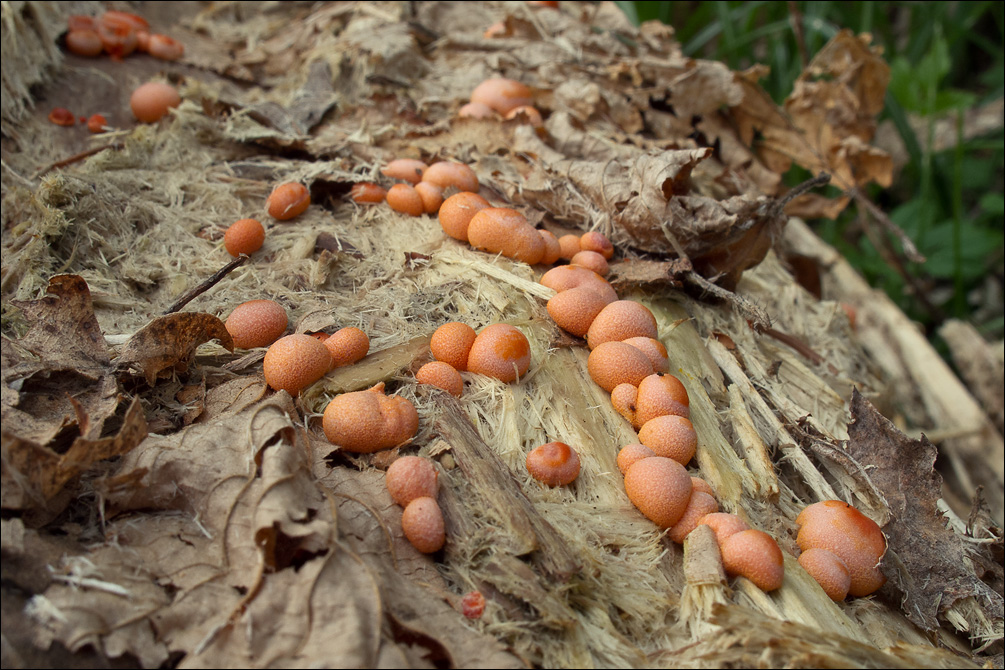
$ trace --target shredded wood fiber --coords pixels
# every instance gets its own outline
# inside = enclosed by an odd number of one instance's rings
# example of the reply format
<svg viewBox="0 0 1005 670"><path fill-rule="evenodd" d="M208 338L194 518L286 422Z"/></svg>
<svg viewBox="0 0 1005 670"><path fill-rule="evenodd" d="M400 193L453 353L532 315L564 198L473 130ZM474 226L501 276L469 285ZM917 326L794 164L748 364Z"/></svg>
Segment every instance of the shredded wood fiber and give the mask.
<svg viewBox="0 0 1005 670"><path fill-rule="evenodd" d="M300 665L548 667L971 667L1002 651L1002 606L969 581L939 605L917 599L918 612L901 609L898 591L834 604L798 565L794 518L810 502L841 497L884 525L899 523L870 473L883 467L848 452L853 388L882 413L924 430L949 426L953 406L966 406L973 433L947 441L954 467L985 487L990 513L966 519L973 490L952 494L955 541L968 547L967 578L999 583L983 552L1000 550L1001 486L1001 435L962 387L913 390L901 382L924 353L879 361L882 319L907 319L890 303L852 328L838 301L863 292L802 222L758 218L779 191L780 176L731 127L732 120L779 116L749 79L719 64L686 59L664 26L633 28L610 3L572 3L558 12L532 10L521 3L219 4L157 14L186 39L186 58L174 64L66 62L54 45L69 12L98 10L4 2L3 204L4 484L3 552L12 579L35 596L24 611L37 628L35 643L131 659L144 666ZM725 580L714 541L703 531L676 546L630 504L616 462L617 450L638 437L587 373L587 349L554 326L544 306L554 292L537 282L543 270L477 251L444 235L435 217L399 215L385 206L359 207L345 197L353 182L377 180L386 161L403 156L472 164L488 197L557 232L599 229L611 236L624 259L674 260L657 222L700 221L679 238L698 268L727 245L736 294L769 313L776 335L756 332L731 305L683 292L668 269L619 291L652 309L674 373L686 386L699 443L691 470L714 487L721 507L776 537L787 558L785 585L767 595L744 579ZM21 340L38 336L24 306L42 298L54 274L82 276L112 364L129 338L229 261L221 240L228 224L251 215L267 222L266 246L182 309L225 318L237 303L267 296L287 308L291 331L308 333L354 325L369 334L371 353L357 365L334 370L296 398L265 388L259 351L231 353L215 339L150 387L136 370L114 369L122 398L138 398L145 416L110 413L100 437L150 433L119 460L96 464L41 507L11 494L19 485L8 456L25 443L8 425L15 410L58 425L61 441L82 422L71 401L29 402ZM380 383L414 401L421 430L402 451L437 461L448 540L442 554L422 556L409 545L382 479L390 455L345 455L324 439L319 417L331 397ZM467 373L461 399L413 383L435 328L448 321L516 325L531 341L532 367L516 384ZM489 76L511 76L532 85L549 121L541 133L519 124L453 118L473 87ZM129 90L161 70L178 77L184 101L164 123L136 126L126 110ZM114 110L115 131L94 139L63 133L45 119L66 81L83 92L74 104ZM579 450L583 471L569 487L544 488L524 468L527 451L547 441L564 441ZM300 180L312 189L312 207L292 222L268 221L263 204L275 183ZM823 261L826 300L804 289L787 269L787 250ZM467 621L455 609L470 590L481 590L489 603L481 620ZM8 82L8 65L42 53L55 81L34 70ZM98 144L116 146L39 176L48 165ZM716 156L694 142L696 130L720 139ZM502 18L508 35L496 40L480 37L486 26ZM67 375L66 368L36 360L32 375ZM786 245L769 245L749 270L748 247L782 238ZM848 35L843 44L863 59L871 51ZM890 558L910 562L911 546L893 546ZM30 49L7 53L12 29Z"/></svg>

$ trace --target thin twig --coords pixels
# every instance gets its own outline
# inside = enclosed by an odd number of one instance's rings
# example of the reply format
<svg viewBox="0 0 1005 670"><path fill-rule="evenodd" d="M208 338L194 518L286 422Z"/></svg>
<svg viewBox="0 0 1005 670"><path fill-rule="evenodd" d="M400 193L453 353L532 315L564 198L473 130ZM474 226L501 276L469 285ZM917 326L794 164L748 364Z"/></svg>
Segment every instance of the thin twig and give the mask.
<svg viewBox="0 0 1005 670"><path fill-rule="evenodd" d="M800 57L803 70L806 69L809 63L809 56L804 33L803 22L803 17L797 3L793 0L788 0L789 17L794 33Z"/></svg>
<svg viewBox="0 0 1005 670"><path fill-rule="evenodd" d="M762 309L748 300L728 290L717 285L694 270L690 270L682 275L685 281L705 292L729 303L743 315L751 324L757 332L770 327L770 319L767 313ZM669 226L668 222L662 222L661 228L664 235L678 256L691 264L690 258Z"/></svg>
<svg viewBox="0 0 1005 670"><path fill-rule="evenodd" d="M247 261L249 257L243 254L226 265L200 284L185 294L168 309L164 313L165 315L177 312L192 300L212 287L232 271Z"/></svg>
<svg viewBox="0 0 1005 670"><path fill-rule="evenodd" d="M826 363L831 374L837 375L839 372L837 368L799 338L791 334L780 331L773 328L767 328L762 331L769 336L788 346L816 365Z"/></svg>
<svg viewBox="0 0 1005 670"><path fill-rule="evenodd" d="M122 143L111 143L90 149L53 163L36 173L32 178L36 179L55 169L61 168L83 160L107 149L121 150L124 146Z"/></svg>
<svg viewBox="0 0 1005 670"><path fill-rule="evenodd" d="M923 263L928 259L920 253L909 236L876 205L857 188L852 188L848 193L860 207L864 207L877 222L891 234L901 241L905 256L911 261L917 263Z"/></svg>
<svg viewBox="0 0 1005 670"><path fill-rule="evenodd" d="M738 310L756 332L762 332L770 327L770 318L765 310L739 295L715 284L695 271L690 271L684 275L684 280L694 286L708 293L729 303Z"/></svg>
<svg viewBox="0 0 1005 670"><path fill-rule="evenodd" d="M894 269L911 289L917 300L933 319L940 322L945 320L945 315L941 309L929 300L927 292L918 278L908 271L901 258L892 247L888 237L880 234L869 224L868 212L861 207L859 211L862 230L888 266Z"/></svg>
<svg viewBox="0 0 1005 670"><path fill-rule="evenodd" d="M771 200L765 212L769 217L773 219L781 214L786 206L794 199L817 187L828 184L832 177L827 173L820 173L820 174L805 181L793 187L783 196L779 198Z"/></svg>

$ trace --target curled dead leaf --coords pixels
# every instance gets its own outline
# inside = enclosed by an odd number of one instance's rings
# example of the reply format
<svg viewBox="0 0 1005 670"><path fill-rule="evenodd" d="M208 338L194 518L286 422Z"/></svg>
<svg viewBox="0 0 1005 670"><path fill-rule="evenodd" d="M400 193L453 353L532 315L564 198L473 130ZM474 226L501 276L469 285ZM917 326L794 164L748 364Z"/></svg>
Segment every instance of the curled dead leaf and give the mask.
<svg viewBox="0 0 1005 670"><path fill-rule="evenodd" d="M47 445L60 452L64 451L68 441L64 439L62 447L52 442L75 426L83 437L95 440L101 433L106 419L114 414L119 404L118 382L112 372L103 334L94 314L91 296L86 280L77 275L58 275L50 279L45 297L30 301L11 301L22 313L30 327L22 338L15 341L5 337L2 341L3 381L2 415L4 431L20 439L40 445Z"/></svg>
<svg viewBox="0 0 1005 670"><path fill-rule="evenodd" d="M44 446L17 437L4 431L2 448L3 454L3 508L21 508L43 506L60 492L69 481L87 471L94 463L127 453L139 444L147 436L147 425L140 402L137 398L130 406L125 415L122 426L116 435L96 440L78 437L72 444L67 452L61 455Z"/></svg>
<svg viewBox="0 0 1005 670"><path fill-rule="evenodd" d="M206 313L183 312L165 315L154 320L131 337L122 349L118 361L119 366L136 366L152 386L161 372L187 367L198 346L212 339L217 339L229 352L234 350L233 341L223 322L217 317Z"/></svg>
<svg viewBox="0 0 1005 670"><path fill-rule="evenodd" d="M876 118L882 109L891 71L877 49L868 45L872 38L867 35L856 36L849 30L843 30L821 49L797 80L782 113L755 81L767 72L761 66L736 75L736 81L744 90L743 101L730 110L744 143L755 148L762 162L779 174L786 173L793 162L815 174L825 172L832 175L834 185L845 192L873 181L883 186L889 186L892 179L892 160L887 153L868 144L876 132ZM804 195L789 204L787 213L807 217L835 217L849 202L848 198L831 199Z"/></svg>
<svg viewBox="0 0 1005 670"><path fill-rule="evenodd" d="M853 421L849 426L848 454L868 469L871 481L887 500L893 519L882 528L888 539L889 553L896 555L896 561L884 560L882 569L901 596L901 605L909 619L930 632L939 628L939 617L963 598L973 598L988 620L1000 626L1005 614L1002 594L994 590L980 578L976 570L982 561L993 562L994 556L981 557L982 545L966 543L964 538L948 528L936 502L941 498L942 476L933 468L938 450L923 436L918 441L908 438L874 408L856 389L851 402Z"/></svg>

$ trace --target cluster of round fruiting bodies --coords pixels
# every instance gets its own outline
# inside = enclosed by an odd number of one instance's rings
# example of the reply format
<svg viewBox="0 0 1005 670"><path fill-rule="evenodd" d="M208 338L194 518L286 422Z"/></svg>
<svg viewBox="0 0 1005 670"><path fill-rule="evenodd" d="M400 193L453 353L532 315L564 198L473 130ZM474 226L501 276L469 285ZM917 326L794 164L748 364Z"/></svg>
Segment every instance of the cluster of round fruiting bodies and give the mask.
<svg viewBox="0 0 1005 670"><path fill-rule="evenodd" d="M353 364L365 357L369 350L369 338L361 329L347 326L330 335L325 333L283 335L289 321L282 306L272 300L255 300L238 305L226 320L225 326L239 348L268 347L263 362L264 377L270 387L297 395L305 388L319 380L332 369ZM323 415L323 429L329 441L352 453L369 453L403 445L413 438L418 429L418 417L414 404L399 395L385 396L383 382L370 389L338 395L329 402Z"/></svg>
<svg viewBox="0 0 1005 670"><path fill-rule="evenodd" d="M99 18L82 15L73 15L68 18L68 31L65 36L65 44L68 51L77 55L87 57L96 57L105 52L114 59L119 60L135 52L148 53L155 58L172 61L181 58L184 53L184 46L178 41L164 34L152 33L148 22L138 15L121 11L108 11Z"/></svg>
<svg viewBox="0 0 1005 670"><path fill-rule="evenodd" d="M350 191L350 199L361 205L378 204L385 201L393 210L412 216L437 213L444 202L445 194L453 192L476 193L479 188L478 178L469 166L454 161L440 161L429 165L417 159L401 158L390 161L381 171L384 176L397 182L387 190L375 182L361 182L354 185Z"/></svg>
<svg viewBox="0 0 1005 670"><path fill-rule="evenodd" d="M445 527L442 512L437 502L438 488L438 472L431 461L417 456L404 456L394 461L387 470L385 476L385 483L393 501L404 509L401 522L404 534L411 544L421 553L432 553L441 549L445 542Z"/></svg>
<svg viewBox="0 0 1005 670"><path fill-rule="evenodd" d="M457 110L460 118L495 119L517 120L540 128L543 124L542 114L533 106L533 91L526 85L518 81L505 78L491 78L482 82L472 91L469 102Z"/></svg>
<svg viewBox="0 0 1005 670"><path fill-rule="evenodd" d="M514 382L527 373L531 360L530 344L525 335L518 329L508 324L491 324L477 333L471 326L460 322L448 322L437 328L430 341L430 350L435 360L422 366L416 374L418 383L433 385L447 391L458 398L463 393L463 381L459 372L466 371L493 377L505 383Z"/></svg>
<svg viewBox="0 0 1005 670"><path fill-rule="evenodd" d="M798 560L801 565L820 585L828 596L836 601L844 600L849 594L856 597L870 595L884 585L886 578L878 567L886 549L886 540L878 525L852 506L842 501L828 500L809 505L798 515L796 522L799 527L797 542L802 552Z"/></svg>
<svg viewBox="0 0 1005 670"><path fill-rule="evenodd" d="M283 389L295 395L332 369L354 363L365 357L369 349L369 338L363 331L354 327L345 327L330 335L326 333L284 335L288 325L288 317L283 306L272 300L260 299L239 304L226 319L225 326L237 347L244 348L269 347L264 360L264 372L267 383L275 390Z"/></svg>
<svg viewBox="0 0 1005 670"><path fill-rule="evenodd" d="M72 15L68 17L68 30L64 37L66 49L74 54L87 57L95 57L105 53L115 60L119 60L135 52L147 53L158 59L172 61L181 58L184 53L184 45L170 36L151 32L149 23L138 15L121 11L108 11L98 18L84 15ZM170 109L179 105L181 101L178 91L172 86L163 82L148 82L138 87L130 97L130 107L137 120L146 123L153 123L164 117ZM106 117L102 114L94 114L89 117L80 116L80 122L85 123L90 133L101 133L110 129ZM56 107L49 115L49 121L62 126L74 126L78 118L66 108Z"/></svg>
<svg viewBox="0 0 1005 670"><path fill-rule="evenodd" d="M717 532L725 570L731 575L742 575L767 592L781 587L784 572L781 549L770 535L750 528L737 517L719 513L714 491L704 480L689 475L686 466L696 453L697 434L691 422L688 393L681 381L669 373L668 351L657 338L657 322L649 309L636 301L620 300L605 278L614 249L606 237L596 232L559 238L561 257L569 259L571 264L554 268L541 277L541 283L559 292L547 303L548 312L559 326L574 336L585 337L591 351L588 361L588 373L597 384L610 393L613 406L638 431L639 443L627 445L618 454L618 466L625 478L625 488L630 500L646 517L665 530L672 541L682 544L689 533L708 518L727 517L735 520L738 536L727 543L725 533Z"/></svg>

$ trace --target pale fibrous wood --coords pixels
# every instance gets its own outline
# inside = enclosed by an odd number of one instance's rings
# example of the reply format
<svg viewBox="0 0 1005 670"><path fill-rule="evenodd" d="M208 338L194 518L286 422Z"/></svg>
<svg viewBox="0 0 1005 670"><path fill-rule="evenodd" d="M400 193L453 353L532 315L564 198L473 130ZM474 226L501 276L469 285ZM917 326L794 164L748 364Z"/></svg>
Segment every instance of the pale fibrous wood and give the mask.
<svg viewBox="0 0 1005 670"><path fill-rule="evenodd" d="M881 177L883 156L817 117L812 86L801 88L801 123L835 145L825 157L756 85L757 70L733 72L723 64L685 57L666 25L631 26L613 3L564 3L560 11L531 9L522 3L173 4L156 7L159 27L187 43L181 62L74 60L55 44L69 13L99 14L97 3L3 2L4 132L3 162L4 568L31 603L25 615L38 644L180 667L314 665L488 667L976 667L979 648L1001 649L1001 619L985 601L961 599L939 613L939 629L925 632L902 612L895 591L834 604L798 564L795 518L812 501L846 499L881 523L894 523L881 490L847 450L852 390L912 430L957 430L938 445L984 491L994 519L1001 521L1002 442L1000 432L901 311L871 289L801 221L773 216L786 160L806 161L849 179L855 165L829 163L847 154ZM560 331L544 308L553 291L538 282L545 269L486 254L445 235L435 216L405 217L382 205L360 207L344 198L354 182L381 181L380 167L399 156L470 164L491 204L516 207L534 225L559 234L601 230L614 240L621 262L644 260L618 284L618 293L651 309L671 368L687 390L699 446L688 470L713 486L719 506L776 538L786 558L784 586L771 594L723 573L714 535L703 525L678 546L629 502L615 457L639 436L588 375L586 343ZM284 305L295 333L360 327L371 340L365 359L330 372L295 398L268 390L261 377L261 351L229 353L219 344L201 344L191 361L169 356L150 380L115 366L126 342L190 290L205 286L181 311L212 322L249 299L270 298ZM460 399L414 383L436 327L449 321L513 324L530 341L531 368L511 385L466 371ZM346 455L324 438L319 417L332 396L381 384L416 405L420 430L408 444L372 456ZM382 474L399 453L435 460L448 538L442 553L422 556L406 541ZM75 429L136 434L39 507L27 493L26 440L7 437L17 415L49 452L44 467ZM36 338L25 313L62 334L75 332L44 300L51 277L61 274L89 288L88 314L111 353L90 367L76 364L64 339ZM476 84L493 75L518 79L533 87L546 126L454 118ZM47 110L70 99L83 111L113 109L116 148L31 178L39 169L88 150L90 139L47 122ZM157 125L134 125L125 105L131 86L164 73L179 85L185 102ZM528 475L525 454L548 441L564 441L581 455L581 475L569 486L548 488ZM882 64L865 39L845 33L834 43L869 65L825 80L845 114L858 76L873 94ZM219 280L208 280L228 261L221 234L234 220L251 216L267 224L265 246ZM291 223L269 220L263 206L275 182L300 181L311 188L312 206ZM786 271L786 249L814 258L824 274L824 298L816 299ZM967 537L969 510L950 498L957 533L975 557L996 540L980 513ZM690 282L665 273L688 265L670 253L665 228L696 263ZM788 157L755 151L750 142L766 129L774 147L796 138ZM480 619L464 619L460 599L476 589L488 602ZM126 399L146 414L144 437L129 429ZM495 40L481 34L500 19L507 34ZM855 330L838 301L859 308ZM805 206L844 207L821 196Z"/></svg>

